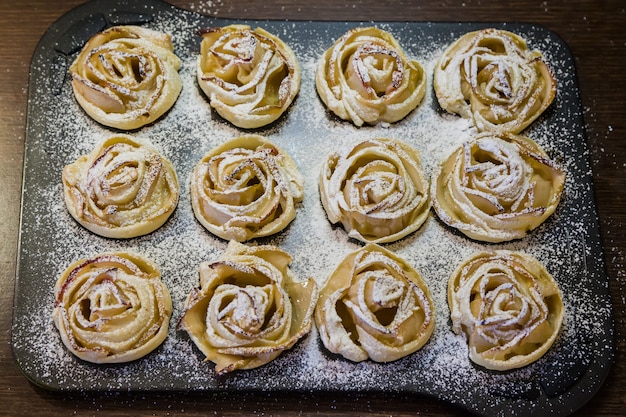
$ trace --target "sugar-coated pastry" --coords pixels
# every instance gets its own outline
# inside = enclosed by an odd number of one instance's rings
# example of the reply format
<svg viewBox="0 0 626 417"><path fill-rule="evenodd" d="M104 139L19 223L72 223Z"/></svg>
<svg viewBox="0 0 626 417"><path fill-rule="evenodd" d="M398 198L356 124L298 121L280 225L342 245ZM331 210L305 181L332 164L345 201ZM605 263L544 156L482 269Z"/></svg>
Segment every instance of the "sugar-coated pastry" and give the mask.
<svg viewBox="0 0 626 417"><path fill-rule="evenodd" d="M518 135L483 132L459 147L434 170L431 183L431 195L433 207L441 220L471 238L482 241L499 242L521 238L544 222L556 209L561 197L565 182L565 172L531 139Z"/></svg>
<svg viewBox="0 0 626 417"><path fill-rule="evenodd" d="M418 151L402 141L384 138L376 138L347 145L329 155L321 169L319 186L322 204L331 223L341 223L351 237L364 242L382 243L395 241L419 229L428 216L431 205L428 181L423 171Z"/></svg>
<svg viewBox="0 0 626 417"><path fill-rule="evenodd" d="M437 62L434 73L434 87L440 106L449 112L458 114L473 121L480 131L506 132L519 133L539 117L554 100L556 93L556 80L551 70L545 62L541 53L535 50L529 50L525 40L518 35L508 31L490 28L465 34L449 46Z"/></svg>
<svg viewBox="0 0 626 417"><path fill-rule="evenodd" d="M197 77L199 85L209 99L211 106L224 118L236 126L242 128L256 128L264 126L278 119L292 103L300 88L301 70L295 54L288 45L279 38L261 28L252 29L246 25L233 24L228 26L203 30L200 55L198 60Z"/></svg>
<svg viewBox="0 0 626 417"><path fill-rule="evenodd" d="M464 260L451 275L448 285L448 301L451 313L453 332L466 335L469 346L469 356L472 361L488 369L503 371L525 366L541 358L553 344L561 328L565 311L560 290L554 279L540 262L528 254L504 250L489 252L479 252Z"/></svg>
<svg viewBox="0 0 626 417"><path fill-rule="evenodd" d="M424 97L426 86L426 77L422 65L417 61L408 57L393 35L383 30L373 27L351 29L335 42L320 58L316 74L316 86L318 94L327 107L341 119L352 121L357 127L366 124L374 125L380 122L392 123L401 120L417 107Z"/></svg>
<svg viewBox="0 0 626 417"><path fill-rule="evenodd" d="M97 34L88 41L70 68L73 89L76 99L81 106L93 119L106 126L126 130L136 129L155 121L171 108L176 101L182 89L182 82L178 73L181 61L174 53L170 35L138 26L115 26Z"/></svg>
<svg viewBox="0 0 626 417"><path fill-rule="evenodd" d="M141 358L159 346L167 337L172 305L170 293L161 279L161 275L156 265L146 257L126 252L104 253L76 261L66 269L58 279L54 289L55 302L52 317L64 344L74 355L86 361L99 364L127 362Z"/></svg>
<svg viewBox="0 0 626 417"><path fill-rule="evenodd" d="M186 301L180 327L186 331L208 360L214 363L216 374L223 374L237 370L253 369L268 363L290 348L310 331L312 326L312 317L318 294L314 279L298 280L289 267L292 260L289 254L273 245L249 246L231 240L226 250L217 261L201 263L200 268L200 286L191 292Z"/></svg>
<svg viewBox="0 0 626 417"><path fill-rule="evenodd" d="M324 346L330 351L356 362L368 359L378 362L388 362L397 360L419 350L429 339L435 326L435 307L428 288L419 273L404 260L391 252L375 244L368 244L363 248L346 256L331 275L321 290L315 313L315 320Z"/></svg>
<svg viewBox="0 0 626 417"><path fill-rule="evenodd" d="M193 210L198 221L210 232L226 240L246 241L254 238L272 235L284 229L296 217L296 203L303 200L304 182L292 158L267 139L258 135L245 135L230 140L208 152L197 164L191 176L191 197Z"/></svg>
<svg viewBox="0 0 626 417"><path fill-rule="evenodd" d="M176 173L170 161L165 158L148 142L125 134L120 134L112 136L97 144L90 154L81 156L74 162L64 167L62 177L65 203L69 212L76 221L92 232L105 237L116 238L132 238L150 233L162 226L176 209L179 197L179 186Z"/></svg>

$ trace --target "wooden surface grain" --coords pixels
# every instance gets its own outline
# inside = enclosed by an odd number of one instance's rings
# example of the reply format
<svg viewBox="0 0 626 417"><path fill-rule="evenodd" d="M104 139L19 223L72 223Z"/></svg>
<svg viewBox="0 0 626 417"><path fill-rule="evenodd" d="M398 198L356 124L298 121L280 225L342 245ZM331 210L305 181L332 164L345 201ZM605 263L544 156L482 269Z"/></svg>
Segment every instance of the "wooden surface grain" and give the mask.
<svg viewBox="0 0 626 417"><path fill-rule="evenodd" d="M616 337L616 361L603 387L575 416L622 416L626 414L626 325L625 291L626 233L626 104L626 5L622 0L592 0L566 1L514 0L506 2L491 2L476 0L413 1L367 0L341 2L334 0L282 0L261 2L257 0L171 0L172 4L192 11L219 17L262 19L299 19L326 20L530 22L540 24L560 35L573 51L576 61L592 164L594 184L615 319ZM157 393L58 394L44 391L30 384L21 374L12 357L10 339L18 238L24 138L29 64L37 42L52 23L83 0L31 0L13 1L1 0L0 5L0 190L0 345L0 415L35 415L39 416L76 415L130 416L259 415L287 416L312 415L355 416L359 415L430 416L463 416L465 412L435 400L405 395L267 394L249 394L234 396Z"/></svg>

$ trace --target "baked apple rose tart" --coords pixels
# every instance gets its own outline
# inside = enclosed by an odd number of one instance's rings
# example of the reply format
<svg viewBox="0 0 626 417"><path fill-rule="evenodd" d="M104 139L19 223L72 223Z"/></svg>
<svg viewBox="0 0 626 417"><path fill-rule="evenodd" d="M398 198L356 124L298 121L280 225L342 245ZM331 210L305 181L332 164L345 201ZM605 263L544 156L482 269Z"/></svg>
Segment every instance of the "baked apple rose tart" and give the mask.
<svg viewBox="0 0 626 417"><path fill-rule="evenodd" d="M528 49L526 41L518 35L508 31L490 28L467 33L451 44L439 59L434 70L434 89L440 105L445 110L471 120L480 131L487 131L519 133L539 117L554 100L556 93L556 80L551 70L544 61L541 52Z"/></svg>
<svg viewBox="0 0 626 417"><path fill-rule="evenodd" d="M283 114L295 98L300 88L301 70L295 54L288 45L279 38L261 28L252 29L248 26L235 24L223 27L205 29L201 33L202 37L201 48L197 69L197 77L199 85L209 99L211 106L224 118L239 128L258 128L273 122Z"/></svg>
<svg viewBox="0 0 626 417"><path fill-rule="evenodd" d="M255 238L268 236L280 232L296 217L296 203L302 201L304 194L304 182L293 159L267 139L258 135L245 135L230 140L208 152L197 164L191 176L191 197L193 210L198 221L210 232L224 239L242 242Z"/></svg>
<svg viewBox="0 0 626 417"><path fill-rule="evenodd" d="M561 198L566 176L564 170L551 160L535 142L524 136L483 132L459 147L432 172L431 193L434 210L443 222L457 229L469 237L480 241L501 242L521 238L544 222L555 210Z"/></svg>
<svg viewBox="0 0 626 417"><path fill-rule="evenodd" d="M178 73L181 63L180 59L174 54L170 35L138 26L115 26L97 34L89 40L71 66L72 84L75 97L82 108L94 119L103 125L124 130L136 129L155 121L171 108L176 101L182 89L182 82Z"/></svg>
<svg viewBox="0 0 626 417"><path fill-rule="evenodd" d="M561 328L565 311L560 290L554 279L537 259L525 253L502 250L490 252L480 252L463 261L450 277L448 285L448 301L451 313L453 332L466 335L469 346L469 356L472 361L488 369L503 371L525 366L537 360L544 355L553 344Z"/></svg>
<svg viewBox="0 0 626 417"><path fill-rule="evenodd" d="M83 155L74 162L65 166L62 175L64 198L68 211L77 222L90 231L104 237L115 238L132 238L150 233L162 226L173 213L179 201L179 185L177 175L171 162L160 154L149 142L124 134L119 134L110 137L96 145L89 155Z"/></svg>
<svg viewBox="0 0 626 417"><path fill-rule="evenodd" d="M67 268L58 279L54 290L55 302L52 316L64 344L72 353L81 359L94 363L119 363L132 361L141 358L159 346L167 337L169 323L172 311L172 303L170 293L161 279L161 275L156 265L150 260L142 256L126 252L99 254L89 258L76 261Z"/></svg>
<svg viewBox="0 0 626 417"><path fill-rule="evenodd" d="M419 62L408 57L393 35L383 30L373 27L351 29L335 42L323 55L319 61L316 73L316 87L321 99L330 110L342 119L351 121L358 126L365 124L375 125L380 122L393 123L402 119L418 106L424 96L426 88L426 77L423 67Z"/></svg>
<svg viewBox="0 0 626 417"><path fill-rule="evenodd" d="M321 170L319 186L322 204L331 223L341 223L350 237L365 242L379 243L396 241L419 229L428 216L431 205L428 181L423 172L419 155L415 149L402 141L384 138L366 140L348 145L329 155Z"/></svg>
<svg viewBox="0 0 626 417"><path fill-rule="evenodd" d="M238 370L253 369L268 363L293 346L300 339L310 332L312 325L312 317L318 294L317 286L313 279L299 280L288 266L292 260L288 253L273 245L249 246L231 240L226 250L217 261L202 263L199 268L200 278L200 287L193 290L188 296L179 326L187 332L195 344L210 362L215 363L215 373L223 374Z"/></svg>
<svg viewBox="0 0 626 417"><path fill-rule="evenodd" d="M375 244L368 244L363 248L348 255L337 267L321 290L315 313L315 318L322 342L328 350L355 362L370 359L377 362L388 362L397 360L419 350L429 339L435 327L435 308L428 288L419 273L401 258L389 251Z"/></svg>

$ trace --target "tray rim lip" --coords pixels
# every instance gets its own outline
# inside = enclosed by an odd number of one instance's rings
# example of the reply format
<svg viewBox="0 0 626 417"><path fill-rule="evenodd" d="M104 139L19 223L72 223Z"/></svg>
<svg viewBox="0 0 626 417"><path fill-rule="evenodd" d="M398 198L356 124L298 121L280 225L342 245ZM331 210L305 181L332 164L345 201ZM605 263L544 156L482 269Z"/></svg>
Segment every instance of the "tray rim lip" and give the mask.
<svg viewBox="0 0 626 417"><path fill-rule="evenodd" d="M94 394L104 392L99 389L66 388L43 383L25 370L16 351L14 336L17 316L18 287L23 266L21 262L22 252L24 212L24 199L27 182L27 161L26 152L28 148L32 118L30 110L32 103L33 87L31 81L34 77L33 66L35 58L40 52L42 46L55 31L60 31L63 24L71 24L82 18L93 15L89 10L99 5L141 7L152 4L156 7L169 7L171 11L181 11L214 21L223 22L300 22L334 24L383 24L398 25L405 24L460 25L468 25L480 27L525 26L542 30L556 37L571 58L572 68L577 87L574 92L580 124L583 129L581 134L587 148L589 144L587 131L582 110L581 93L578 81L578 69L572 50L563 37L543 24L527 21L457 21L443 20L439 21L407 20L328 20L298 19L259 19L212 16L175 6L163 0L142 0L141 5L125 0L90 0L69 10L52 23L42 35L34 48L29 67L27 105L25 118L22 173L20 196L19 225L17 240L15 276L11 326L10 330L11 348L13 359L26 379L36 386L49 392ZM605 339L611 342L605 358L606 369L601 378L593 382L593 389L585 400L577 403L577 407L569 410L566 415L580 409L591 400L604 385L615 362L616 345L614 305L611 300L609 288L610 277L606 267L606 253L602 239L593 176L588 174L589 190L585 193L590 196L593 204L591 208L592 231L597 232L598 239L598 250L602 256L596 262L603 269L596 272L607 279L607 285L601 287L604 296L608 296L609 318L606 323L607 331ZM106 390L111 393L117 392L166 393L174 394L185 392L238 393L270 392L279 394L294 393L293 389L282 388L274 389L261 388L244 390L234 387L219 387L215 389L161 389L134 387ZM392 390L374 389L350 389L342 390L326 389L306 390L307 394L341 392L350 394L359 393L405 394L414 392L405 388ZM418 395L425 398L433 398L458 408L475 412L477 410L464 406L463 403L440 398L433 394L420 392ZM588 155L584 160L591 166ZM580 380L571 387L579 386ZM562 397L563 392L556 397Z"/></svg>

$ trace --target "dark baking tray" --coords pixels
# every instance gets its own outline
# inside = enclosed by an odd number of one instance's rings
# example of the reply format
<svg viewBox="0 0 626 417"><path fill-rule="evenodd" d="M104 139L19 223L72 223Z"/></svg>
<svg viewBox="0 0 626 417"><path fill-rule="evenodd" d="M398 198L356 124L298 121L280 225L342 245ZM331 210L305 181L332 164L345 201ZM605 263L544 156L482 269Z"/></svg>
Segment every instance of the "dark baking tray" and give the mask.
<svg viewBox="0 0 626 417"><path fill-rule="evenodd" d="M176 391L199 390L213 392L287 391L298 392L398 392L432 396L484 416L514 415L563 416L579 408L596 393L608 373L614 357L613 322L593 191L588 150L573 56L560 37L539 25L517 23L337 22L311 21L245 21L218 19L186 11L159 1L93 0L69 12L50 27L35 50L30 71L20 235L12 337L13 354L26 377L36 385L52 390L71 391ZM209 235L192 219L186 183L191 167L202 154L224 138L243 134L211 112L194 82L188 80L183 92L193 97L180 99L170 113L153 125L132 133L148 135L171 158L178 170L183 190L178 211L163 228L146 237L122 241L99 238L76 225L63 208L59 175L63 166L89 150L97 139L113 132L87 118L72 99L68 73L69 64L90 35L115 24L139 24L173 33L176 52L188 65L182 77L193 78L193 58L199 50L198 28L241 23L264 27L287 41L304 62L302 91L286 115L270 126L255 131L271 138L293 155L307 179L306 198L293 225L280 235L263 241L280 245L294 255L294 267L299 274L315 275L320 283L334 267L337 259L327 256L332 251L348 252L360 246L323 220L316 184L319 150L330 135L349 137L351 133L390 136L396 133L417 147L423 155L434 150L420 124L420 117L442 118L442 124L456 122L454 117L444 115L434 101L429 73L429 94L420 110L390 127L368 127L359 129L325 112L313 89L311 57L317 57L338 37L354 26L374 24L392 32L411 56L431 62L442 49L465 32L492 25L519 33L544 53L555 72L559 85L556 103L524 133L539 142L547 152L567 169L566 192L557 213L528 238L500 245L480 245L443 226L433 214L422 231L388 246L422 269L436 299L445 299L445 282L455 264L469 252L486 247L517 249L532 253L548 267L563 290L568 311L562 336L544 358L523 369L504 373L490 372L470 364L464 342L452 334L445 308L438 308L434 339L418 352L393 364L351 363L325 352L315 331L275 361L258 369L217 378L187 336L172 325L165 344L145 358L125 365L98 366L80 361L64 349L50 318L53 301L52 290L57 276L74 258L91 255L94 250L133 249L162 260L164 251L173 251L172 260L161 265L166 283L175 289L173 323L180 317L181 297L197 283L197 263L218 257L227 243ZM432 234L444 236L445 253L419 244ZM316 245L316 238L333 235L327 245ZM201 104L192 115L183 107L190 103ZM309 114L310 108L321 112L322 118ZM203 111L203 120L192 119Z"/></svg>

